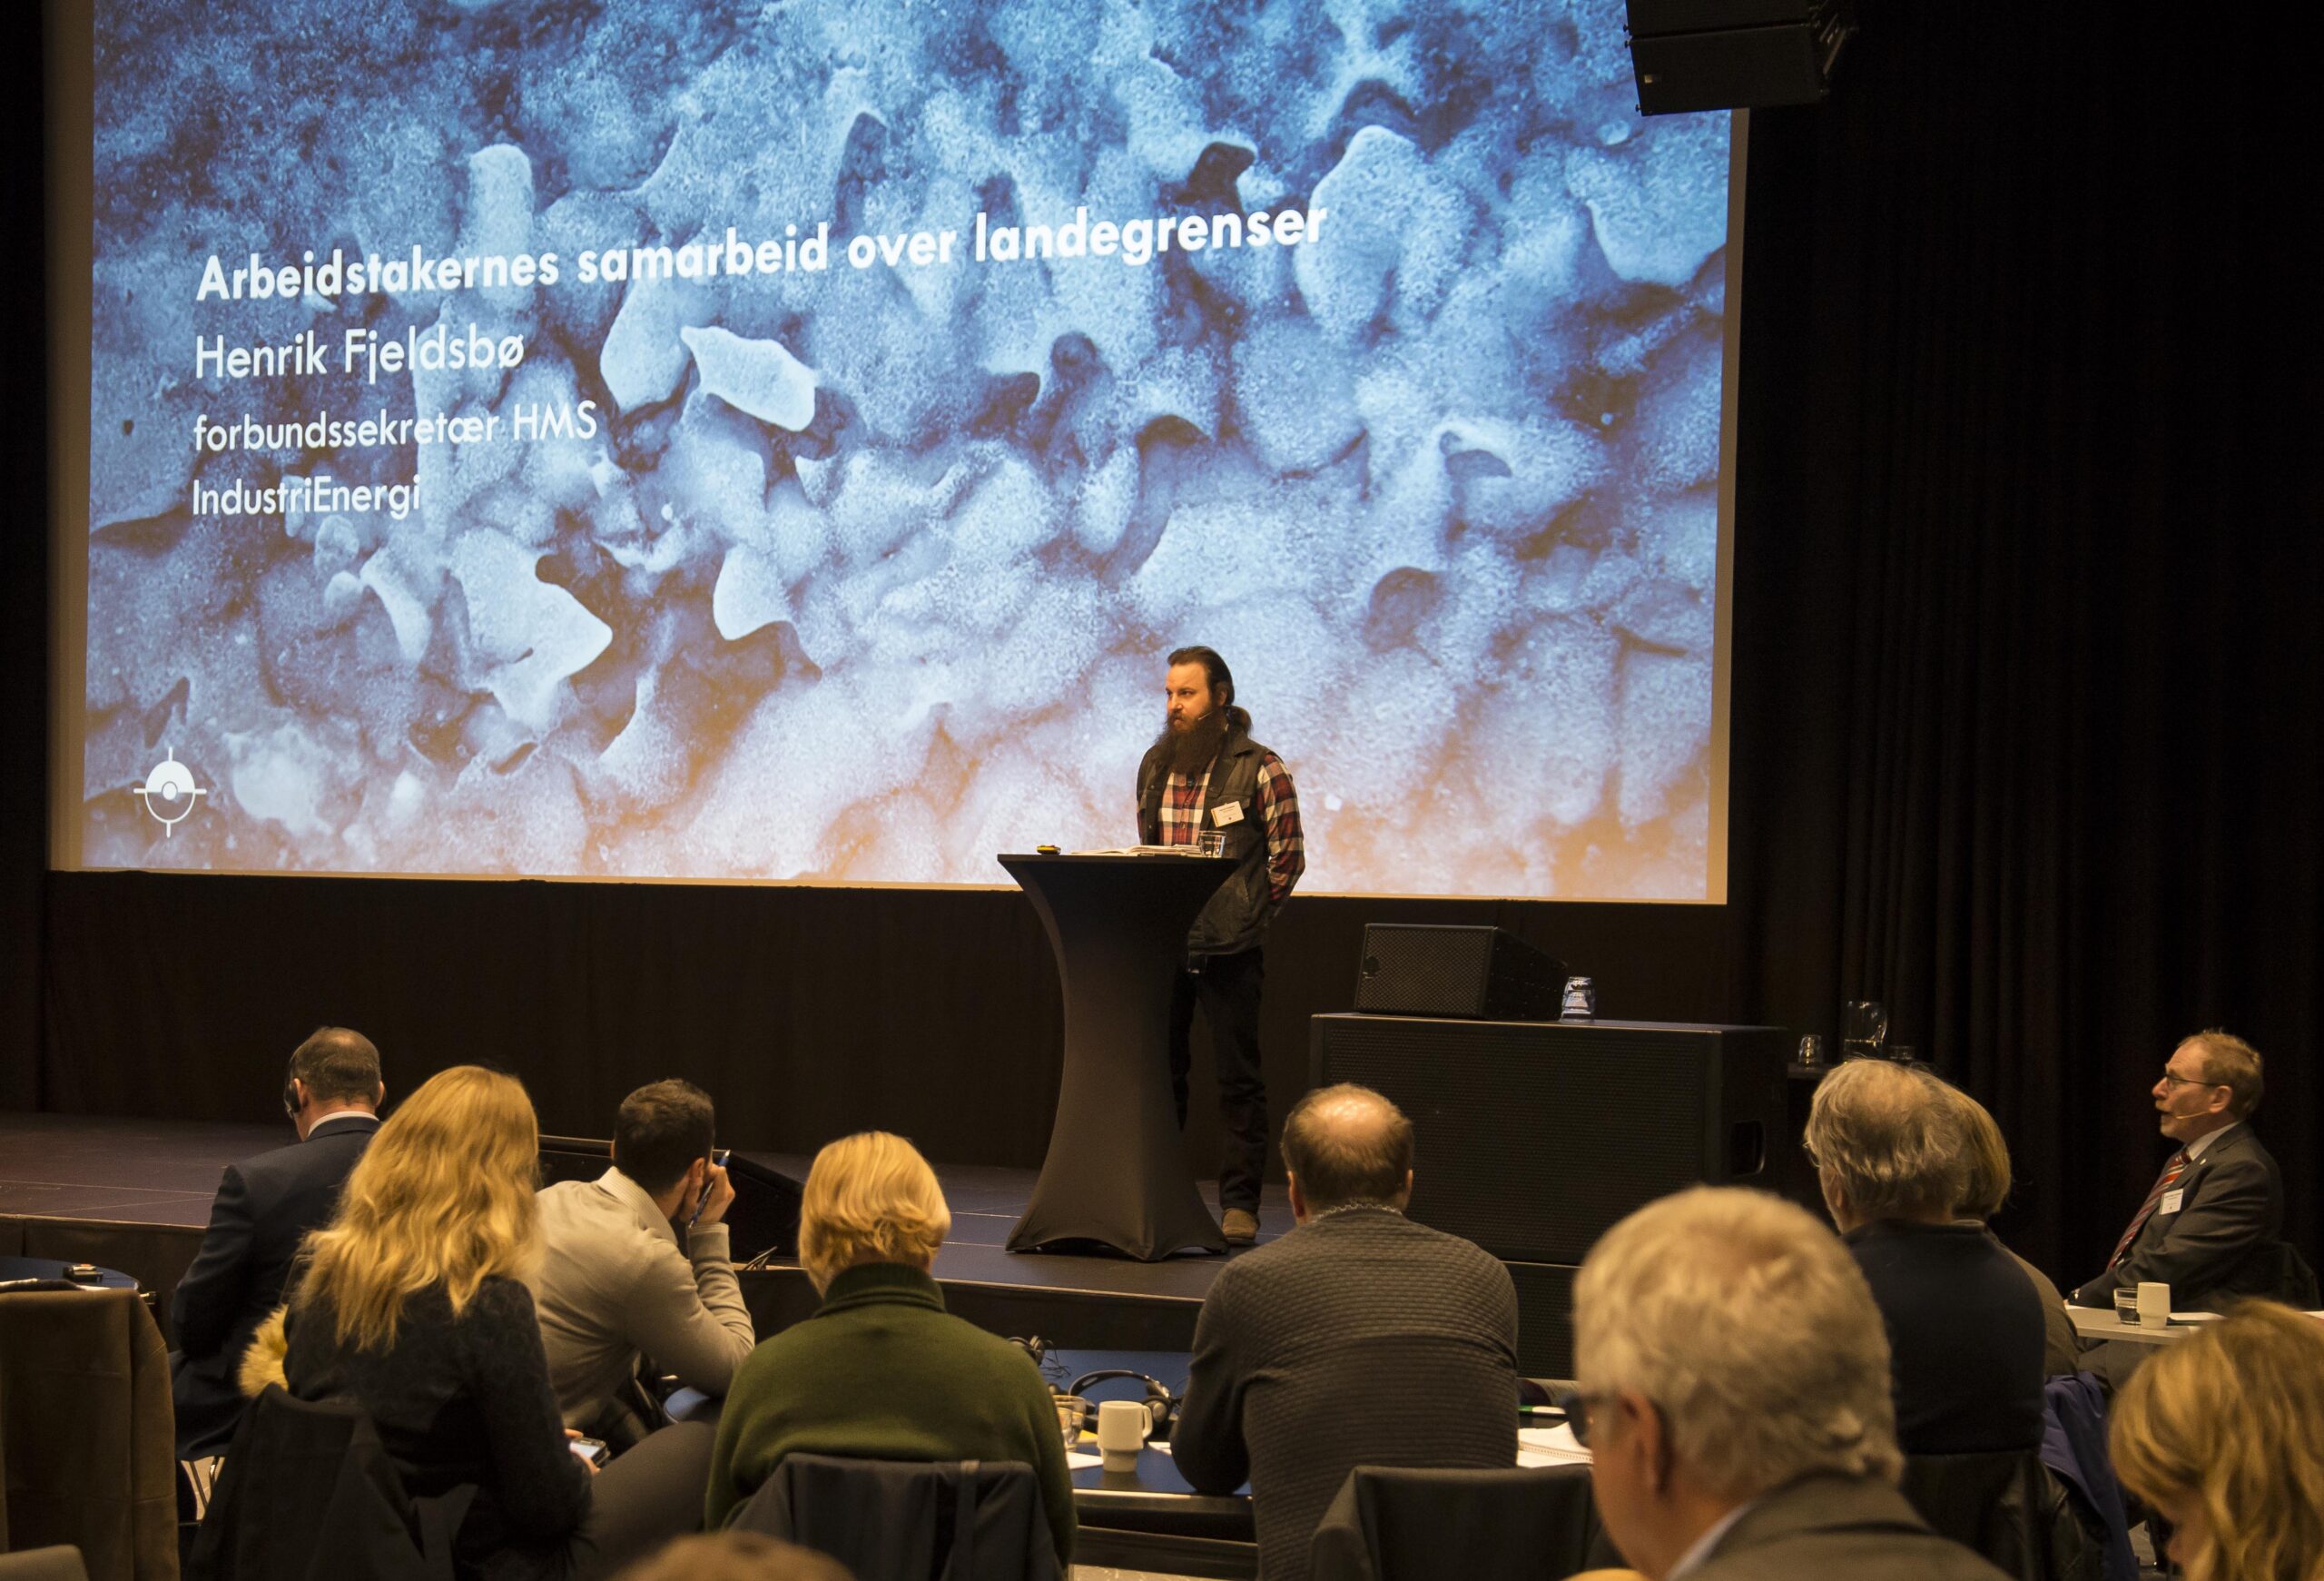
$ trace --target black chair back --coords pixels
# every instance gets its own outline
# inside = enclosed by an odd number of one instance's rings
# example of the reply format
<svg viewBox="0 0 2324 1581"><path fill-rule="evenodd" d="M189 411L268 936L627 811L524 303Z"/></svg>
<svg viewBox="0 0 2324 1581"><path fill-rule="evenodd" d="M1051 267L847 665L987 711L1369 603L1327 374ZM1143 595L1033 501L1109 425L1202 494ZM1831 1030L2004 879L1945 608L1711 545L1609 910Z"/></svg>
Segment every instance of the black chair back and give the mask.
<svg viewBox="0 0 2324 1581"><path fill-rule="evenodd" d="M1511 1556L1523 1556L1525 1574L1552 1581L1619 1559L1604 1543L1585 1465L1502 1469L1418 1469L1358 1466L1351 1471L1318 1527L1310 1548L1312 1581L1467 1581L1473 1576L1510 1573Z"/></svg>
<svg viewBox="0 0 2324 1581"><path fill-rule="evenodd" d="M1907 1457L1900 1487L1919 1514L1938 1534L1969 1547L2019 1581L2096 1581L2102 1572L2103 1550L2062 1484L2034 1449L2020 1451Z"/></svg>
<svg viewBox="0 0 2324 1581"><path fill-rule="evenodd" d="M844 1564L859 1581L1064 1581L1033 1467L1019 1462L898 1462L796 1453L784 1457L768 1480L729 1517L728 1528L753 1531L820 1551Z"/></svg>
<svg viewBox="0 0 2324 1581"><path fill-rule="evenodd" d="M186 1581L304 1581L327 1574L338 1581L453 1581L452 1539L474 1489L439 1499L411 1501L366 1411L350 1401L303 1402L271 1384L245 1414L222 1466L212 1500L184 1567Z"/></svg>

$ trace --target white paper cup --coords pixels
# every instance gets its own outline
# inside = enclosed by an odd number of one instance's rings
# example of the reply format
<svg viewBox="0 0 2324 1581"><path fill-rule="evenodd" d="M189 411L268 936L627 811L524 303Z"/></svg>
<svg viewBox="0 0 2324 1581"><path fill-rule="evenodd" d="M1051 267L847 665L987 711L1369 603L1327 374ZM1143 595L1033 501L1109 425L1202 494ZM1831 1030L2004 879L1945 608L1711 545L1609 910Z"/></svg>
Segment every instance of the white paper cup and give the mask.
<svg viewBox="0 0 2324 1581"><path fill-rule="evenodd" d="M2160 1329L2168 1325L2171 1314L2171 1288L2166 1282L2139 1282L2137 1302L2141 1326Z"/></svg>

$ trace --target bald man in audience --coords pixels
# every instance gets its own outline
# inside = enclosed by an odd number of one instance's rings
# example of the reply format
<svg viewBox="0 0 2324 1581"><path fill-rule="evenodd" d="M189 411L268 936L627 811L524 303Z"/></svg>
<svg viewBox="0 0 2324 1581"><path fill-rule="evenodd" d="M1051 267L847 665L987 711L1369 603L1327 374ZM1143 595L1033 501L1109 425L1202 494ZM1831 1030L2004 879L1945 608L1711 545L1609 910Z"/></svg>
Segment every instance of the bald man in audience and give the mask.
<svg viewBox="0 0 2324 1581"><path fill-rule="evenodd" d="M1951 1091L1924 1069L1875 1059L1849 1061L1823 1079L1814 1097L1803 1138L1831 1216L1869 1285L1892 1347L1896 1434L1905 1453L1915 1455L1973 1453L2037 1448L2043 1429L2045 1329L2041 1297L2009 1254L1978 1224L1962 1223L1955 1215L1971 1175L1966 1133Z"/></svg>
<svg viewBox="0 0 2324 1581"><path fill-rule="evenodd" d="M1262 1575L1268 1581L1305 1581L1314 1529L1353 1467L1512 1467L1516 1457L1516 1300L1507 1269L1471 1242L1413 1223L1403 1216L1413 1182L1413 1126L1393 1102L1363 1086L1341 1084L1309 1093L1286 1118L1282 1142L1295 1227L1273 1242L1237 1255L1216 1279L1198 1319L1189 1381L1171 1441L1177 1467L1199 1492L1226 1494L1250 1481Z"/></svg>
<svg viewBox="0 0 2324 1581"><path fill-rule="evenodd" d="M1732 1188L1697 1188L1648 1205L1610 1230L1590 1251L1575 1282L1576 1428L1593 1453L1590 1479L1606 1529L1629 1563L1652 1581L1794 1581L1797 1577L1845 1576L1858 1581L2003 1581L2004 1572L1930 1530L1896 1487L1902 1460L1895 1439L1887 1340L1869 1289L1845 1246L1800 1208L1767 1195Z"/></svg>

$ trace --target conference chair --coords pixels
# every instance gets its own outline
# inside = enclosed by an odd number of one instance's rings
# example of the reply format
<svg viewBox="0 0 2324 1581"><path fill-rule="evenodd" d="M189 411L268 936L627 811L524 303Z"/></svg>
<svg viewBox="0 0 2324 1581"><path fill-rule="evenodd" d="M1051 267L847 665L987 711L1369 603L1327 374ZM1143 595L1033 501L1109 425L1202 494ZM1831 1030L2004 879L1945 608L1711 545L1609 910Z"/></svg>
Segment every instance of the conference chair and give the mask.
<svg viewBox="0 0 2324 1581"><path fill-rule="evenodd" d="M1351 1471L1318 1527L1309 1549L1313 1581L1467 1581L1475 1576L1507 1573L1511 1555L1524 1555L1527 1575L1554 1581L1621 1560L1603 1539L1586 1466L1494 1469L1416 1469L1358 1466Z"/></svg>
<svg viewBox="0 0 2324 1581"><path fill-rule="evenodd" d="M728 1529L753 1531L820 1551L842 1562L861 1581L1064 1581L1033 1467L1019 1462L902 1462L795 1453L784 1457L767 1481L728 1518Z"/></svg>
<svg viewBox="0 0 2324 1581"><path fill-rule="evenodd" d="M173 1424L166 1349L153 1319L134 1290L67 1288L0 1293L0 1548L26 1549L70 1544L94 1581L173 1581L178 1574Z"/></svg>
<svg viewBox="0 0 2324 1581"><path fill-rule="evenodd" d="M78 1549L69 1546L55 1546L14 1552L0 1552L0 1581L88 1581Z"/></svg>
<svg viewBox="0 0 2324 1581"><path fill-rule="evenodd" d="M1906 1457L1900 1489L1933 1530L1968 1547L2020 1581L2102 1581L2103 1546L2093 1539L2062 1482L2043 1465L2037 1449L2016 1451Z"/></svg>
<svg viewBox="0 0 2324 1581"><path fill-rule="evenodd" d="M411 1500L367 1412L350 1400L302 1401L271 1384L244 1414L219 1472L212 1500L187 1562L187 1581L302 1581L326 1574L340 1581L453 1581L453 1541L474 1490L471 1487L438 1498Z"/></svg>

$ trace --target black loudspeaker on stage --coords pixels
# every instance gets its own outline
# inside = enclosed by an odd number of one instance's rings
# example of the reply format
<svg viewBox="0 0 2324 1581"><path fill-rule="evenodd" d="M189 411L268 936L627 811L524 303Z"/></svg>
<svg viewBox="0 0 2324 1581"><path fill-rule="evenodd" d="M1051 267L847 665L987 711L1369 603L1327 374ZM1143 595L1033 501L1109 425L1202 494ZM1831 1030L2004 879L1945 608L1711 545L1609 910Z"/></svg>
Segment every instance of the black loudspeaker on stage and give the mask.
<svg viewBox="0 0 2324 1581"><path fill-rule="evenodd" d="M1567 970L1563 963L1498 927L1373 924L1365 926L1354 1008L1373 1014L1442 1016L1521 1021L1557 1019Z"/></svg>
<svg viewBox="0 0 2324 1581"><path fill-rule="evenodd" d="M1396 1102L1415 1125L1417 1154L1412 1219L1470 1240L1508 1264L1520 1298L1520 1370L1531 1377L1571 1377L1570 1298L1572 1275L1598 1238L1621 1218L1656 1198L1697 1183L1768 1185L1771 1149L1787 1144L1784 1103L1787 1034L1779 1029L1626 1023L1509 1023L1327 1013L1311 1021L1311 1078L1315 1084L1359 1082Z"/></svg>
<svg viewBox="0 0 2324 1581"><path fill-rule="evenodd" d="M781 1257L796 1256L803 1186L798 1181L735 1152L725 1164L736 1196L725 1213L732 1258L737 1266L771 1252ZM543 1136L539 1140L539 1169L542 1186L571 1181L593 1181L612 1164L611 1140Z"/></svg>
<svg viewBox="0 0 2324 1581"><path fill-rule="evenodd" d="M1852 0L1628 0L1628 29L1640 107L1644 114L1817 103L1826 96L1837 60L1856 25Z"/></svg>

